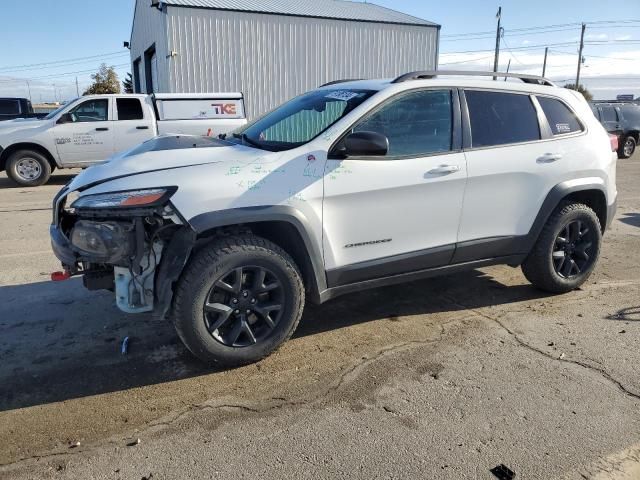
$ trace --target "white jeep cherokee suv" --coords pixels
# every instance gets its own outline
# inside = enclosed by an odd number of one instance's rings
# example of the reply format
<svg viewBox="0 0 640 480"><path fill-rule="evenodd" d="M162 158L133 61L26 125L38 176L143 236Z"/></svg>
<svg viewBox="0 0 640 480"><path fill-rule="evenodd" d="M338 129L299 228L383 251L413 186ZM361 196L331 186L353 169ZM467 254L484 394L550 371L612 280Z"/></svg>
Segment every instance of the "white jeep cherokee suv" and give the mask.
<svg viewBox="0 0 640 480"><path fill-rule="evenodd" d="M51 232L53 249L66 270L57 276L83 275L86 288L114 290L118 307L127 312L148 312L172 318L179 335L191 352L206 362L230 366L254 362L271 353L293 334L307 299L318 304L344 293L494 264L521 265L526 277L537 287L550 292L567 292L583 284L596 266L603 233L615 214L616 199L616 157L609 137L582 96L539 77L503 74L523 82L497 82L477 77L495 74L460 72L414 72L392 80L333 82L295 98L227 137L164 136L152 139L78 175L55 196Z"/></svg>

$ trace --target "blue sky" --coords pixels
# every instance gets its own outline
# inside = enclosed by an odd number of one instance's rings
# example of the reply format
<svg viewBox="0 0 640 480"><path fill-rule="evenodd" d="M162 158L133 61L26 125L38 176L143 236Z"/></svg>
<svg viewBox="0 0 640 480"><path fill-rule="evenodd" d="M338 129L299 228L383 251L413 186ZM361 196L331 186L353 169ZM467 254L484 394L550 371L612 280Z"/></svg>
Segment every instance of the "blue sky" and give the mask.
<svg viewBox="0 0 640 480"><path fill-rule="evenodd" d="M618 93L633 93L640 96L640 15L638 0L616 0L614 8L603 7L603 2L596 0L535 1L507 0L499 1L459 0L455 2L416 0L374 0L377 4L442 24L441 54L440 61L442 68L469 69L487 69L492 67L496 11L499 4L503 7L502 21L505 32L500 69L505 70L510 58L512 71L541 74L544 45L550 45L547 75L560 83L575 76L580 26L567 24L587 22L585 57L583 73L584 82L598 98L612 98ZM103 62L116 66L121 78L130 70L128 52L121 43L129 37L135 0L1 0L3 25L0 31L0 45L4 46L0 60L0 95L27 95L27 78L30 84L33 101L67 99L76 95L75 79L77 75L81 90L90 83L89 75ZM521 30L550 25L564 25L544 30ZM602 23L622 20L627 23Z"/></svg>

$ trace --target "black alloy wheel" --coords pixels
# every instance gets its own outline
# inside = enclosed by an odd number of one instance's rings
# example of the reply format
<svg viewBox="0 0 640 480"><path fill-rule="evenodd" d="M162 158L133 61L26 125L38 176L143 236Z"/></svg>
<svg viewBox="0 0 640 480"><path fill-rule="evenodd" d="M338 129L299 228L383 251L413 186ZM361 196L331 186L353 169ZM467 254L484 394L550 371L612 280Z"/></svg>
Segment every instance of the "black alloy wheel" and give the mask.
<svg viewBox="0 0 640 480"><path fill-rule="evenodd" d="M577 220L567 223L556 238L554 249L552 253L554 268L557 274L561 277L567 279L574 278L590 268L594 257L590 256L590 251L593 246L594 242L593 236L590 228L580 220Z"/></svg>
<svg viewBox="0 0 640 480"><path fill-rule="evenodd" d="M279 322L283 312L284 290L283 285L275 274L266 268L259 266L245 266L236 268L226 273L213 285L208 294L204 306L204 318L207 329L214 339L226 346L233 347L245 347L253 345L263 340L270 335Z"/></svg>
<svg viewBox="0 0 640 480"><path fill-rule="evenodd" d="M293 334L302 316L305 300L305 290L301 273L291 256L279 246L266 239L250 233L216 237L200 248L192 256L186 266L176 287L171 314L178 335L190 351L207 364L225 367L235 367L258 361L272 353Z"/></svg>

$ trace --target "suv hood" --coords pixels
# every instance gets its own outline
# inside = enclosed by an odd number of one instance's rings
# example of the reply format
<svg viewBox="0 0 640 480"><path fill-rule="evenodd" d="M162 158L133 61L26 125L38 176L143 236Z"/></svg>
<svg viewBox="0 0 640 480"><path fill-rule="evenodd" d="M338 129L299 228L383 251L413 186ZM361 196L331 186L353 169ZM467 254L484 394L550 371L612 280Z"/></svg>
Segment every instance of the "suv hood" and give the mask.
<svg viewBox="0 0 640 480"><path fill-rule="evenodd" d="M156 137L132 149L116 155L104 163L86 169L73 179L69 186L70 191L87 188L114 179L151 172L174 169L233 160L249 160L263 156L265 152L261 150L210 137L180 135Z"/></svg>

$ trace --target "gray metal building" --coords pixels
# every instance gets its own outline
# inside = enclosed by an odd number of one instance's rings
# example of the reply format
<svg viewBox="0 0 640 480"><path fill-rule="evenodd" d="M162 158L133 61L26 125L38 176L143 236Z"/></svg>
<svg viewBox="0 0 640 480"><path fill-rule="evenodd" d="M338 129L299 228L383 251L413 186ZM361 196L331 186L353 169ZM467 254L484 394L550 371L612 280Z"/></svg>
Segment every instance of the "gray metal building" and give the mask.
<svg viewBox="0 0 640 480"><path fill-rule="evenodd" d="M435 69L437 65L440 25L369 3L332 0L136 0L130 47L135 92L162 92L175 93L240 91L245 94L248 117L252 118L305 91L332 80L346 78L378 78L391 77L412 70Z"/></svg>

